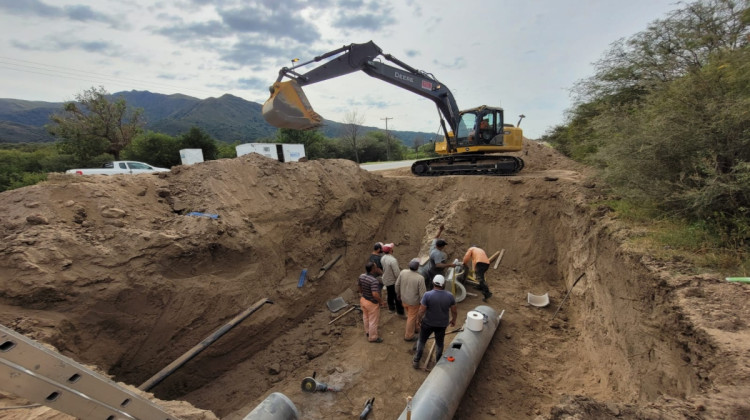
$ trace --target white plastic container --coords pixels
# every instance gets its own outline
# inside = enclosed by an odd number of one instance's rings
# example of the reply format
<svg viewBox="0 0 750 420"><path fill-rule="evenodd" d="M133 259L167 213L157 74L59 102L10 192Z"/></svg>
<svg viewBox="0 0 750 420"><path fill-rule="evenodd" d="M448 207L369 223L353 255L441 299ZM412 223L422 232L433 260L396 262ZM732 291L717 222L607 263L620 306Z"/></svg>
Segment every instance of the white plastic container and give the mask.
<svg viewBox="0 0 750 420"><path fill-rule="evenodd" d="M202 149L183 149L179 150L181 161L183 165L190 165L196 163L204 162L203 154L202 153Z"/></svg>
<svg viewBox="0 0 750 420"><path fill-rule="evenodd" d="M302 158L306 156L304 146L303 144L282 144L282 152L283 162L291 162L298 161Z"/></svg>
<svg viewBox="0 0 750 420"><path fill-rule="evenodd" d="M467 315L466 325L469 330L473 331L478 332L482 331L484 322L484 315L477 311L469 311Z"/></svg>
<svg viewBox="0 0 750 420"><path fill-rule="evenodd" d="M246 154L253 153L257 153L262 155L274 159L278 161L277 144L273 143L245 143L236 146L236 152L238 157Z"/></svg>

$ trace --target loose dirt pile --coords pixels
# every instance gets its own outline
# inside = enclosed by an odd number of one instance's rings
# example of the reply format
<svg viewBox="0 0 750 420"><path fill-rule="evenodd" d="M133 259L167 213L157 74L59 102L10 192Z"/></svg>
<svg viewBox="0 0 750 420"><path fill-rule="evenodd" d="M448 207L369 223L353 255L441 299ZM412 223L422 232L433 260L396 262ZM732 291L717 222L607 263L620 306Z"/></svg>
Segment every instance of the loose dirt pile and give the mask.
<svg viewBox="0 0 750 420"><path fill-rule="evenodd" d="M513 177L412 177L407 168L372 174L345 160L280 163L255 155L176 168L167 174L105 177L55 176L42 184L0 194L0 322L83 363L95 366L123 383L139 385L259 299L273 300L153 389L159 399L187 401L197 409L172 401L174 415L191 418L241 419L274 390L290 397L305 419L348 419L356 417L369 397L376 397L371 419L396 419L428 373L411 369L412 343L403 342L403 319L384 310L381 319L382 344L367 343L360 316L355 310L332 324L326 301L339 296L356 304L355 282L375 241L395 242L395 255L403 268L445 224L449 258L461 258L467 247L476 243L491 253L505 248L501 264L486 275L494 295L487 304L506 313L454 418L465 419L750 418L750 348L748 288L710 275L695 275L626 251L620 244L624 235L604 206L597 205L598 190L580 168L541 144L526 142L524 172ZM339 388L342 392L306 394L300 390L301 380L317 371L317 379ZM0 409L0 418L53 418L46 409ZM341 253L342 259L319 280L296 287L303 268L313 277L324 264ZM541 309L526 304L527 293L550 295L552 305ZM459 304L459 319L483 302L472 295ZM551 317L576 278L585 272L554 321ZM25 401L6 393L0 407L23 405ZM192 216L191 211L219 218Z"/></svg>

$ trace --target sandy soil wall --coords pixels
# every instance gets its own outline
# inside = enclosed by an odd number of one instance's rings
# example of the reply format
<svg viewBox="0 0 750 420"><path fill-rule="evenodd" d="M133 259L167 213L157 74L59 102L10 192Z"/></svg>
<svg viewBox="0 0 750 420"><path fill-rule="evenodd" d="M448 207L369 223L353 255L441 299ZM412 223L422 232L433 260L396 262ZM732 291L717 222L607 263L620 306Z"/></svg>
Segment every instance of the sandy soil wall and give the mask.
<svg viewBox="0 0 750 420"><path fill-rule="evenodd" d="M384 310L381 326L386 342L379 346L363 339L361 318L355 312L332 325L324 302L338 296L356 304L354 286L375 241L395 242L395 255L402 264L421 253L442 223L450 258L461 258L465 249L476 243L490 252L506 249L500 268L487 272L494 295L488 304L507 312L457 413L458 418L566 418L570 413L588 418L624 417L629 418L731 418L747 408L741 397L750 369L741 350L747 347L747 313L736 313L744 295L709 276L674 276L668 267L623 249L620 229L601 204L598 190L580 169L543 146L532 143L523 154L528 166L519 176L416 178L401 169L378 175L362 171L353 162L334 160L282 164L256 155L180 167L161 175L98 177L53 176L46 183L1 194L0 251L0 323L58 348L65 355L98 367L124 382L138 385L262 297L274 300L153 389L162 399L182 399L227 419L240 419L273 390L286 393L308 418L344 419L360 413L362 400L379 396L372 419L396 418L427 373L410 369L411 343L403 342L403 319ZM346 391L339 394L302 394L299 381L315 371ZM553 304L540 310L525 303L527 293L548 293ZM339 254L343 258L319 281L310 280L324 264ZM585 271L555 319L551 317L577 277ZM459 308L460 317L482 301L470 296ZM302 269L308 269L308 282L300 289L297 285ZM219 217L190 216L190 211Z"/></svg>

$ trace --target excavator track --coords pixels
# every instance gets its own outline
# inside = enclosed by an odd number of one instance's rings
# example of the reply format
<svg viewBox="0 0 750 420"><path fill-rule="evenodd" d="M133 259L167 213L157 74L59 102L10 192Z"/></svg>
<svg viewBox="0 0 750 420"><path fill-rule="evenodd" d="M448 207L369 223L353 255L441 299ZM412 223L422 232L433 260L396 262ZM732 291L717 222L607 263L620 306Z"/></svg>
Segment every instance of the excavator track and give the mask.
<svg viewBox="0 0 750 420"><path fill-rule="evenodd" d="M411 168L412 173L418 176L463 175L478 175L507 176L517 174L524 166L524 161L520 158L513 156L506 156L475 154L469 154L465 155L456 155L416 161Z"/></svg>

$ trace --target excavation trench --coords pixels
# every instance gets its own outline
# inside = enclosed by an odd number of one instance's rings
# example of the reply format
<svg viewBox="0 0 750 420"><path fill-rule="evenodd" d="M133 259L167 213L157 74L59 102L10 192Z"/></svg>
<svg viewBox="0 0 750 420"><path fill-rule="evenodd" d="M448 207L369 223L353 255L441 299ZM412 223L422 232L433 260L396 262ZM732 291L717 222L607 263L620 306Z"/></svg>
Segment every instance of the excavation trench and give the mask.
<svg viewBox="0 0 750 420"><path fill-rule="evenodd" d="M357 303L354 286L375 241L395 242L395 255L402 267L422 250L443 223L449 258L459 258L474 243L491 252L506 249L501 264L486 275L494 295L487 304L506 313L458 409L457 418L535 418L564 410L568 400L589 401L588 412L605 414L654 403L666 397L685 398L709 385L704 358L711 351L706 339L694 330L674 302L673 291L638 258L623 251L605 210L589 205L597 193L574 167L541 146L526 151L527 173L512 177L445 177L423 180L400 170L370 175L348 161L320 161L284 164L253 156L176 168L169 175L86 179L61 177L41 186L5 193L6 232L0 273L9 280L0 297L1 323L56 346L62 353L110 373L116 380L138 386L261 297L273 300L151 390L159 399L187 401L222 418L240 419L272 392L282 392L293 401L305 418L347 419L359 414L366 399L376 397L372 419L396 419L403 409L406 396L414 394L427 373L411 369L411 343L403 341L403 319L384 310L380 321L383 344L366 342L361 319L356 310L332 324L325 302L340 295L349 303ZM339 393L307 394L299 389L302 378L312 375L343 390ZM340 253L343 258L319 280L297 287L302 268L314 276L321 266ZM31 226L24 223L24 202L49 219L48 224ZM541 309L526 304L527 293L549 294L552 305ZM460 320L482 301L471 295L459 305ZM219 220L175 214L183 210L220 214ZM553 321L552 316L575 279L585 272ZM102 209L117 208L125 215L109 218Z"/></svg>

